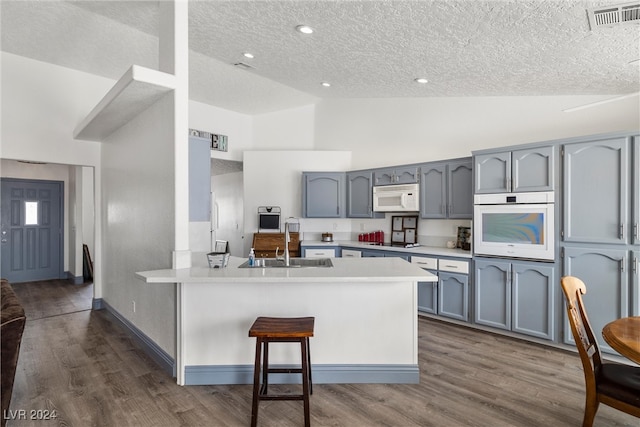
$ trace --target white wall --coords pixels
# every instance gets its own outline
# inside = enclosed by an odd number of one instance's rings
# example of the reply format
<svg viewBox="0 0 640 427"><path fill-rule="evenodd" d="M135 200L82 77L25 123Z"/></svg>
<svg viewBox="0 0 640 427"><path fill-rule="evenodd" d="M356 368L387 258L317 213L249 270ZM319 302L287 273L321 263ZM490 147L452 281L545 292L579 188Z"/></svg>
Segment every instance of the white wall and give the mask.
<svg viewBox="0 0 640 427"><path fill-rule="evenodd" d="M194 101L189 101L189 126L190 128L228 136L228 145L229 149L227 152L213 151L212 156L220 159L241 161L243 151L247 150L254 149L253 132L253 120L252 116L233 112L198 102Z"/></svg>
<svg viewBox="0 0 640 427"><path fill-rule="evenodd" d="M1 85L2 89L1 96L0 158L7 159L41 161L53 164L91 166L95 172L96 204L100 204L100 143L76 140L73 139L73 130L113 84L112 80L2 52L0 58L2 62ZM94 258L94 296L98 298L102 297L101 232L101 221L100 212L97 207L95 218L96 236ZM51 175L40 175L34 167L21 166L19 171L24 174L16 177L31 178L53 179ZM65 269L68 269L68 255L65 255ZM65 165L65 180L68 181L68 169ZM65 238L65 247L68 248L68 234ZM68 231L68 217L65 226ZM68 208L68 200L64 204ZM67 187L64 194L68 194Z"/></svg>
<svg viewBox="0 0 640 427"><path fill-rule="evenodd" d="M314 149L350 149L353 153L353 169L360 169L469 156L473 150L616 131L640 129L640 109L637 97L627 99L569 113L561 112L566 108L582 105L609 97L605 96L549 96L545 97L478 97L456 98L350 99L324 99L316 107Z"/></svg>
<svg viewBox="0 0 640 427"><path fill-rule="evenodd" d="M141 330L169 354L175 357L175 290L172 285L160 286L150 286L136 277L135 272L167 268L172 265L172 253L175 247L174 229L175 223L175 195L173 123L169 120L173 110L173 95L167 95L115 132L104 141L102 151L104 232L107 237L104 241L103 262L105 266L104 282L104 300Z"/></svg>
<svg viewBox="0 0 640 427"><path fill-rule="evenodd" d="M335 148L329 148L318 146L314 147L315 109L314 104L302 107L284 110L282 111L254 116L253 127L254 149L263 150L309 150L313 149L320 150L349 150L345 147Z"/></svg>
<svg viewBox="0 0 640 427"><path fill-rule="evenodd" d="M244 255L247 256L252 240L252 236L258 229L258 222L257 211L259 206L281 206L281 217L283 221L289 217L301 217L302 171L345 171L349 169L351 164L351 153L347 151L246 151L244 155L243 171L244 175L244 208L245 240ZM303 219L301 223L301 231L307 232L331 229L348 232L351 228L351 220L343 219Z"/></svg>

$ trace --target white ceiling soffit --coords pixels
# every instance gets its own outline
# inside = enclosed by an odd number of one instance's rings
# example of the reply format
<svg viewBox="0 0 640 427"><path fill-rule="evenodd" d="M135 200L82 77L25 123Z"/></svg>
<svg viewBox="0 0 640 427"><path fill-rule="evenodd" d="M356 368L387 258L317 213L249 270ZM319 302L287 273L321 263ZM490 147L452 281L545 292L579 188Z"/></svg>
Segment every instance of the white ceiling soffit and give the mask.
<svg viewBox="0 0 640 427"><path fill-rule="evenodd" d="M488 96L619 95L637 92L640 86L639 66L630 62L640 57L640 32L637 24L608 26L592 32L586 11L619 5L620 1L598 0L447 0L305 1L210 0L189 2L190 48L190 93L193 100L248 114L257 114L313 103L322 98L363 98ZM1 50L15 54L116 79L133 64L158 68L158 1L11 1L1 0ZM294 31L297 24L308 24L317 31L306 37ZM428 79L429 83L420 85L413 82L418 76ZM247 71L233 65L240 62L251 66ZM255 58L247 60L242 53L251 52ZM321 82L331 82L330 88L321 86Z"/></svg>

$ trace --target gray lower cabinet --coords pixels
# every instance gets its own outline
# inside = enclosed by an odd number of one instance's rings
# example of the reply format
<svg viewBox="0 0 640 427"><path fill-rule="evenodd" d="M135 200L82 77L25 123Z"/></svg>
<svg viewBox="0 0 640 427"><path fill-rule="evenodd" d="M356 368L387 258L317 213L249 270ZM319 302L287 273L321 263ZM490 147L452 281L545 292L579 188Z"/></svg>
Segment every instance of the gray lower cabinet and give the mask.
<svg viewBox="0 0 640 427"><path fill-rule="evenodd" d="M554 266L546 263L492 259L476 259L474 281L475 288L474 303L474 322L478 324L511 331L549 340L554 340L555 322L555 296L556 282Z"/></svg>
<svg viewBox="0 0 640 427"><path fill-rule="evenodd" d="M472 162L470 158L455 161L426 163L420 166L420 175L421 179L420 190L420 210L421 218L430 219L459 218L471 219L473 212Z"/></svg>
<svg viewBox="0 0 640 427"><path fill-rule="evenodd" d="M418 311L420 312L432 314L437 314L438 312L437 308L438 300L437 296L438 282L418 282ZM433 274L438 275L437 271L427 270Z"/></svg>
<svg viewBox="0 0 640 427"><path fill-rule="evenodd" d="M638 302L630 300L637 288L633 292L630 283L630 276L637 273L633 273L634 252L623 249L595 248L586 247L566 247L563 251L563 265L564 275L576 276L585 282L587 292L583 297L590 323L595 333L602 351L612 353L616 353L603 339L600 332L607 323L619 318L629 316L631 311ZM575 345L566 314L565 309L563 327L564 343Z"/></svg>
<svg viewBox="0 0 640 427"><path fill-rule="evenodd" d="M347 209L346 216L349 218L384 218L384 212L373 212L373 171L355 171L346 173L347 197Z"/></svg>
<svg viewBox="0 0 640 427"><path fill-rule="evenodd" d="M344 205L345 203L345 196L344 185L345 173L339 172L303 172L302 195L302 216L306 218L337 218L344 217L345 213Z"/></svg>
<svg viewBox="0 0 640 427"><path fill-rule="evenodd" d="M469 276L465 274L444 272L439 271L438 290L438 315L468 322L469 320L469 311L468 307L469 301Z"/></svg>
<svg viewBox="0 0 640 427"><path fill-rule="evenodd" d="M438 282L418 282L418 312L434 314L466 322L469 322L469 260L458 258L438 258L431 256L415 255L410 256L410 262L438 276Z"/></svg>

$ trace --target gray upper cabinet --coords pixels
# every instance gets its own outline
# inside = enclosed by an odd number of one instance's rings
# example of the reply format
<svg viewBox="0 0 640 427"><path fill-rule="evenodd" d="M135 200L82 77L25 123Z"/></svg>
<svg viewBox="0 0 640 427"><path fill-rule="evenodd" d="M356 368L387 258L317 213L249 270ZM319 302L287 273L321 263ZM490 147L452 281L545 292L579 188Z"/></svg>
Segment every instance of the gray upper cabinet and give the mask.
<svg viewBox="0 0 640 427"><path fill-rule="evenodd" d="M458 161L426 163L420 166L420 211L421 217L427 219L456 218L471 219L473 211L472 175L472 162L470 158Z"/></svg>
<svg viewBox="0 0 640 427"><path fill-rule="evenodd" d="M373 180L373 171L356 171L346 173L347 189L347 211L346 216L350 218L375 218L384 217L384 212L373 212L373 202L372 198Z"/></svg>
<svg viewBox="0 0 640 427"><path fill-rule="evenodd" d="M210 139L191 136L189 139L189 220L195 222L205 222L210 220L211 200L211 143Z"/></svg>
<svg viewBox="0 0 640 427"><path fill-rule="evenodd" d="M548 263L528 262L512 262L508 260L488 259L475 259L475 274L474 323L511 331L548 340L554 340L555 323L555 269L553 265Z"/></svg>
<svg viewBox="0 0 640 427"><path fill-rule="evenodd" d="M501 193L510 191L509 182L511 175L511 152L499 152L501 153L484 154L475 156L475 193Z"/></svg>
<svg viewBox="0 0 640 427"><path fill-rule="evenodd" d="M344 217L344 211L345 197L344 184L345 174L341 172L303 172L302 199L302 216L306 218L337 218Z"/></svg>
<svg viewBox="0 0 640 427"><path fill-rule="evenodd" d="M395 167L374 170L374 185L378 186L381 185L404 184L417 183L419 179L418 170L418 166L401 166Z"/></svg>
<svg viewBox="0 0 640 427"><path fill-rule="evenodd" d="M475 156L475 193L533 192L538 191L553 191L555 187L555 146L544 146L496 153L479 154Z"/></svg>
<svg viewBox="0 0 640 427"><path fill-rule="evenodd" d="M470 159L448 163L447 168L447 185L448 206L447 213L449 218L471 219L473 214L473 188L472 181L473 177L472 160Z"/></svg>
<svg viewBox="0 0 640 427"><path fill-rule="evenodd" d="M420 214L422 218L446 218L447 194L446 164L442 163L430 163L421 166L420 171L420 176L421 180L420 187Z"/></svg>
<svg viewBox="0 0 640 427"><path fill-rule="evenodd" d="M587 242L594 243L627 244L631 233L629 217L630 196L629 189L629 138L615 138L609 139L569 144L564 145L563 166L564 203L563 224L563 241L568 242Z"/></svg>

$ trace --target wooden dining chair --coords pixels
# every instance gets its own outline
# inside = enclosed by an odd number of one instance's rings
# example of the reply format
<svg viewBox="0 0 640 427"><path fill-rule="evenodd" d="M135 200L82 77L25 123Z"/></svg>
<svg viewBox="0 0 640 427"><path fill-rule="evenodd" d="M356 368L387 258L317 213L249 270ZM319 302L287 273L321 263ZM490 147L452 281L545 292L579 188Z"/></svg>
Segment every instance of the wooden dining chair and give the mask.
<svg viewBox="0 0 640 427"><path fill-rule="evenodd" d="M573 276L565 276L560 280L565 295L568 317L572 332L579 354L582 363L586 386L586 398L583 422L583 427L591 427L600 403L603 403L619 410L640 418L640 366L631 366L620 364L603 362L597 340L590 325L582 298L582 295L586 294L586 287L583 281Z"/></svg>

